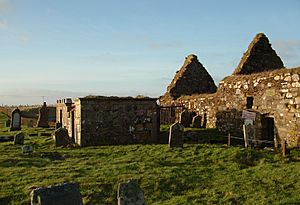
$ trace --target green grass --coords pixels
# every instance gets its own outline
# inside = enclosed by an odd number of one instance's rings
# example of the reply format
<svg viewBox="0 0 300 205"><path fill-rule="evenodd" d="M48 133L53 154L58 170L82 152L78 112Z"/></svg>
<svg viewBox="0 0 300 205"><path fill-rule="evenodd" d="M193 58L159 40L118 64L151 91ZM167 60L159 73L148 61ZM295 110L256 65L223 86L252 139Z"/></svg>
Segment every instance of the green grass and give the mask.
<svg viewBox="0 0 300 205"><path fill-rule="evenodd" d="M51 137L43 136L43 133L52 133L53 129L28 128L21 130L26 134L25 143L33 146L34 150L32 154L22 154L20 146L15 146L10 142L0 143L0 204L30 204L30 191L35 187L73 181L79 182L84 204L114 204L118 183L133 179L137 180L144 192L147 204L165 205L184 204L296 204L300 202L300 150L292 150L290 157L283 159L280 155L264 150L248 150L238 146L227 147L223 144L202 143L198 144L185 144L183 149L169 149L167 144L151 145L106 146L78 148L55 148ZM8 133L13 136L16 132L11 133L6 129L0 129L0 133ZM209 140L214 130L208 130ZM186 132L193 131L205 132L201 130L186 130ZM36 136L29 137L29 134L36 134Z"/></svg>

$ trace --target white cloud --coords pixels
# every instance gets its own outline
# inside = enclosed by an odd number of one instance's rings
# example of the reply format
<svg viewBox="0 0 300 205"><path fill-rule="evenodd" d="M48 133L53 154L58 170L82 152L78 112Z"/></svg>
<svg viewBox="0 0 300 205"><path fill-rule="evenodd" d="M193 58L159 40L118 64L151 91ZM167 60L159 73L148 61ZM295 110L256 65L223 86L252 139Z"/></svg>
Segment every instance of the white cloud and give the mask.
<svg viewBox="0 0 300 205"><path fill-rule="evenodd" d="M0 0L0 13L9 11L11 8L12 7L11 2L10 0Z"/></svg>

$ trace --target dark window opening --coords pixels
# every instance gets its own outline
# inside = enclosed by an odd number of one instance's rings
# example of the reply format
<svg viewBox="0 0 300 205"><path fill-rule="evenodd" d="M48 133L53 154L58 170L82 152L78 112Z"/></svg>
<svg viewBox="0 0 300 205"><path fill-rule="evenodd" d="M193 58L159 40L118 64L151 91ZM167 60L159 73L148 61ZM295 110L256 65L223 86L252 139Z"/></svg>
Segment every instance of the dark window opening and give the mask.
<svg viewBox="0 0 300 205"><path fill-rule="evenodd" d="M253 97L247 97L247 102L246 107L247 109L251 109L253 106Z"/></svg>

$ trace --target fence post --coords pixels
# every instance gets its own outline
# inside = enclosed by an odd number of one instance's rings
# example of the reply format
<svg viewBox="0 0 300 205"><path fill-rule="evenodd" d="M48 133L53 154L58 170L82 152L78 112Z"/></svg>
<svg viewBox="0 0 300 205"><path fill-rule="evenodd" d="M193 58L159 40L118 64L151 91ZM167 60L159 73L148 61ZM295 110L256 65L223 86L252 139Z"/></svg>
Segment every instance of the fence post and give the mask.
<svg viewBox="0 0 300 205"><path fill-rule="evenodd" d="M230 131L228 134L228 146L231 146L231 140Z"/></svg>
<svg viewBox="0 0 300 205"><path fill-rule="evenodd" d="M286 157L286 140L284 139L283 138L281 144L282 152L282 156L285 157Z"/></svg>

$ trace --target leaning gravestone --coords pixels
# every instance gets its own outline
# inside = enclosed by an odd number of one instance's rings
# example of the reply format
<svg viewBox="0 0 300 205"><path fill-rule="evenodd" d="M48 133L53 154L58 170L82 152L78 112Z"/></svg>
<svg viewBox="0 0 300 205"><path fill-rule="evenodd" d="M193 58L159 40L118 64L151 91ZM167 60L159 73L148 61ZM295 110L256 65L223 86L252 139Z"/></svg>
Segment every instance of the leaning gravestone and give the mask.
<svg viewBox="0 0 300 205"><path fill-rule="evenodd" d="M200 128L201 126L202 117L198 115L197 115L193 117L192 122L192 127L195 128Z"/></svg>
<svg viewBox="0 0 300 205"><path fill-rule="evenodd" d="M68 130L64 128L60 128L56 130L54 136L53 136L55 143L55 145L56 147L61 146L66 146L70 144L70 138L68 132Z"/></svg>
<svg viewBox="0 0 300 205"><path fill-rule="evenodd" d="M135 181L130 180L126 183L120 183L118 187L117 197L118 205L145 205L144 195L143 191Z"/></svg>
<svg viewBox="0 0 300 205"><path fill-rule="evenodd" d="M253 142L254 144L255 136L255 129L254 125L248 124L247 125L243 125L243 131L244 135L245 147L252 146Z"/></svg>
<svg viewBox="0 0 300 205"><path fill-rule="evenodd" d="M73 183L66 183L52 186L42 187L34 189L31 193L31 205L83 205L82 199L79 188L79 184L77 183L71 182Z"/></svg>
<svg viewBox="0 0 300 205"><path fill-rule="evenodd" d="M40 109L39 112L39 119L38 117L37 127L47 128L49 127L48 120L48 109L45 101L43 105Z"/></svg>
<svg viewBox="0 0 300 205"><path fill-rule="evenodd" d="M179 147L177 148L182 148L183 146L183 138L184 130L184 126L177 122L170 126L169 137L169 147L172 148Z"/></svg>
<svg viewBox="0 0 300 205"><path fill-rule="evenodd" d="M10 131L21 130L21 113L19 109L17 108L12 112L11 121L12 119L11 124Z"/></svg>
<svg viewBox="0 0 300 205"><path fill-rule="evenodd" d="M24 133L19 133L15 135L14 140L14 145L23 145L24 143Z"/></svg>
<svg viewBox="0 0 300 205"><path fill-rule="evenodd" d="M190 127L191 121L191 116L189 112L187 111L189 110L186 110L182 111L180 115L180 119L179 122L185 127Z"/></svg>

